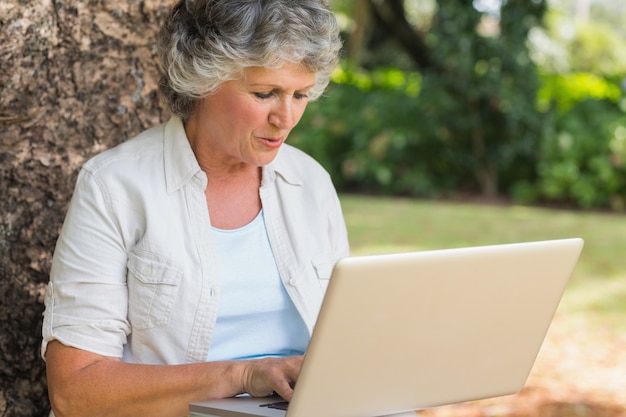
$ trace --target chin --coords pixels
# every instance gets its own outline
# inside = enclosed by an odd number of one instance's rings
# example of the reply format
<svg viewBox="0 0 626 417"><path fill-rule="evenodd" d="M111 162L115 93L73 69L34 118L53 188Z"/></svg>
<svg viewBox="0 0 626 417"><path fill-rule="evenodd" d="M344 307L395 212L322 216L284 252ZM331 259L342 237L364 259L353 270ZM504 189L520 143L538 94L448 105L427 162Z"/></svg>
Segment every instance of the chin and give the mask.
<svg viewBox="0 0 626 417"><path fill-rule="evenodd" d="M274 160L278 154L278 150L271 152L265 152L261 155L259 155L256 159L257 162L256 165L261 166L267 165L268 164L274 161Z"/></svg>

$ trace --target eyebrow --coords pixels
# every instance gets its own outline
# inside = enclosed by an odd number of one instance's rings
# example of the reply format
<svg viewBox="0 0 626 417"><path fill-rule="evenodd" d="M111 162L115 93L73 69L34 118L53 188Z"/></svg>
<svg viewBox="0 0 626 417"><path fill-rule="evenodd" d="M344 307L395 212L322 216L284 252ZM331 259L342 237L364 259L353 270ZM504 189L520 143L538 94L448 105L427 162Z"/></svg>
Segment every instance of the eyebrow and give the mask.
<svg viewBox="0 0 626 417"><path fill-rule="evenodd" d="M249 89L250 88L259 88L261 87L266 88L270 88L273 90L277 90L281 91L285 90L284 86L269 83L265 83L259 82L261 83L256 83L248 84ZM311 84L295 90L296 91L308 90L312 89L315 85L315 83Z"/></svg>

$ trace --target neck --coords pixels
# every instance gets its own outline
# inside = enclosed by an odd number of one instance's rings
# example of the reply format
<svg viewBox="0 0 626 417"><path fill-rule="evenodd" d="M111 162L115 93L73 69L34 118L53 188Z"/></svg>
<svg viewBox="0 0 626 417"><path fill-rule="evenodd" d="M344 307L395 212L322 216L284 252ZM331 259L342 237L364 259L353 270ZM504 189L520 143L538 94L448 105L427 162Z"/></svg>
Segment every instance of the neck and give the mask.
<svg viewBox="0 0 626 417"><path fill-rule="evenodd" d="M222 154L208 146L210 142L206 137L202 135L202 131L198 129L198 124L194 114L184 125L186 135L190 144L192 150L201 169L206 173L208 178L215 181L225 180L226 181L242 177L247 179L251 175L256 176L260 176L260 168L246 163L238 159L232 158Z"/></svg>

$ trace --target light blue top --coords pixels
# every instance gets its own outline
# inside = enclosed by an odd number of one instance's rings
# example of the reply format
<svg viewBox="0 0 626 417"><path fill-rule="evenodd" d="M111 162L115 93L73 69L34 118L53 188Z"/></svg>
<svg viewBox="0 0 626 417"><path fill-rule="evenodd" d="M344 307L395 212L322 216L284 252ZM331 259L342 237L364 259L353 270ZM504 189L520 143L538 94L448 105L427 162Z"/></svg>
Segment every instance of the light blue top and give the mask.
<svg viewBox="0 0 626 417"><path fill-rule="evenodd" d="M214 228L216 246L219 253L222 291L217 319L208 356L208 361L239 359L250 359L259 357L300 355L304 353L309 339L308 331L283 285L270 245L266 230L263 209L251 223L233 230L223 230Z"/></svg>

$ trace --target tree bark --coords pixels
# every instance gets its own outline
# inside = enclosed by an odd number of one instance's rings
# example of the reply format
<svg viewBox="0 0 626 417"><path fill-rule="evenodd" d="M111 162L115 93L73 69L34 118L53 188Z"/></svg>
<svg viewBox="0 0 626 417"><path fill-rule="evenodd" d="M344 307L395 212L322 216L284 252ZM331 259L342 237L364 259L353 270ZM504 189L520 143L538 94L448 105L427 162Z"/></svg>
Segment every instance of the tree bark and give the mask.
<svg viewBox="0 0 626 417"><path fill-rule="evenodd" d="M0 416L47 416L49 409L45 380L45 366L39 355L43 302L53 249L72 192L77 171L86 159L133 136L148 127L164 121L169 115L157 98L158 72L156 49L157 32L174 0L0 0L0 369Z"/></svg>

